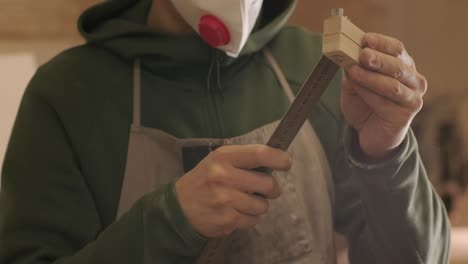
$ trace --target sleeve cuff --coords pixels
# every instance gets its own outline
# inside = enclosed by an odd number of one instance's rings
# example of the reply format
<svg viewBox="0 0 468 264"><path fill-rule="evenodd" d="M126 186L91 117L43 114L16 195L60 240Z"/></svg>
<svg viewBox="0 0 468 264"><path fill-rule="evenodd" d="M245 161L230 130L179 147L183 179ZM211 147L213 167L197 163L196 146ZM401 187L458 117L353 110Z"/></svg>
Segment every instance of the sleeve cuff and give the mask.
<svg viewBox="0 0 468 264"><path fill-rule="evenodd" d="M188 221L183 212L178 200L175 190L175 183L173 180L166 188L164 192L165 208L164 210L167 218L171 222L174 229L178 234L187 244L192 246L195 251L201 251L204 247L208 239L204 237L196 231Z"/></svg>
<svg viewBox="0 0 468 264"><path fill-rule="evenodd" d="M402 143L398 148L398 151L391 157L383 161L376 163L371 163L365 162L359 159L359 154L357 153L358 143L358 136L356 130L348 126L344 134L344 144L346 156L348 161L351 166L357 168L365 170L375 170L395 165L400 164L404 161L408 154L410 147L410 137L409 132Z"/></svg>

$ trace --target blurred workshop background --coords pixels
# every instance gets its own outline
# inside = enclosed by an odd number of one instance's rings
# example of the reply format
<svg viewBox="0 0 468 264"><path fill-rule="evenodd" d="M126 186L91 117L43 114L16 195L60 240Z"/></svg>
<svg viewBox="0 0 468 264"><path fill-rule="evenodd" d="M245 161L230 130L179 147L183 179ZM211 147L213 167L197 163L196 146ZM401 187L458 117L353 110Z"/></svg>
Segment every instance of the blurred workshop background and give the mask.
<svg viewBox="0 0 468 264"><path fill-rule="evenodd" d="M468 124L465 117L468 113L468 79L465 72L468 55L468 35L464 29L466 10L468 10L468 1L454 0L395 0L391 1L381 0L338 1L334 0L300 0L295 16L291 20L291 24L304 26L314 31L322 31L322 22L329 14L331 7L343 7L347 16L357 25L366 31L380 32L401 39L416 60L419 70L427 76L430 86L424 109L415 122L414 127L419 139L421 152L434 186L443 198L449 212L454 229L452 255L454 264L468 263ZM76 30L76 19L85 8L99 1L95 0L49 0L45 1L23 0L8 1L0 0L0 163L1 163L20 99L26 85L36 68L66 48L83 43Z"/></svg>

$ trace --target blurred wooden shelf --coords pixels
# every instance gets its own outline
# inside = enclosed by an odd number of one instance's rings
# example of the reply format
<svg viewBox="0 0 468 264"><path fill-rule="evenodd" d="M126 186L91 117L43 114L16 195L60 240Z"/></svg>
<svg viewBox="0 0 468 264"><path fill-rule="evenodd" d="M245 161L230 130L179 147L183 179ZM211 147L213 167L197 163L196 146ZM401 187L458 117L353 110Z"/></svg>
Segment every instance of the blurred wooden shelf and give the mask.
<svg viewBox="0 0 468 264"><path fill-rule="evenodd" d="M23 39L50 38L54 39L72 37L77 36L76 21L81 12L91 5L101 1L95 0L49 0L45 1L23 0L8 1L6 0L0 0L0 39Z"/></svg>

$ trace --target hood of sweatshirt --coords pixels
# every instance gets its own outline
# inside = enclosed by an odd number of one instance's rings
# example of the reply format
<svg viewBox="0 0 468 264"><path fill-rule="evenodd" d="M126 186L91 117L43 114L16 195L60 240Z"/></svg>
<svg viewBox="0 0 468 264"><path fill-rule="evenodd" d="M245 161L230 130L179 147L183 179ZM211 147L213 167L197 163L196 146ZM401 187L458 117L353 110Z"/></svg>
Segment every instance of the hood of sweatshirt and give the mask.
<svg viewBox="0 0 468 264"><path fill-rule="evenodd" d="M220 87L222 80L228 80L230 74L241 69L244 62L253 54L259 51L278 34L281 29L285 26L295 7L296 0L274 1L265 1L258 21L239 58L228 57L225 53L209 46L196 34L189 36L176 36L161 32L147 25L147 18L154 0L110 0L94 6L85 11L81 16L78 23L79 30L89 45L96 45L112 52L123 59L131 61L140 58L145 69L167 79L182 80L192 80L207 79L208 87L213 80Z"/></svg>

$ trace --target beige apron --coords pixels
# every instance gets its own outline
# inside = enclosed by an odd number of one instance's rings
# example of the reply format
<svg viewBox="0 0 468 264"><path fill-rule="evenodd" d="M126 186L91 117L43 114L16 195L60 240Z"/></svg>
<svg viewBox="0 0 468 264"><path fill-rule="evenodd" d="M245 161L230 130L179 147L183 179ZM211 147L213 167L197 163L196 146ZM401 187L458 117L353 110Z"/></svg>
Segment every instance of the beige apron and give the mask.
<svg viewBox="0 0 468 264"><path fill-rule="evenodd" d="M306 122L295 139L288 151L293 159L293 167L288 173L280 172L273 172L283 191L282 197L270 202L270 210L260 221L258 225L250 230L237 232L231 237L229 245L222 252L223 260L209 263L257 264L294 263L298 264L335 263L336 259L334 245L332 208L334 195L330 169L322 147L310 123ZM126 168L118 210L118 217L131 208L134 203L146 193L154 191L173 180L184 175L182 150L187 147L241 144L266 144L280 121L273 122L239 137L223 139L180 139L157 129L142 127L140 120L141 76L140 63L136 61L134 73L134 104L133 123L131 129ZM281 70L270 51L265 50L264 54L274 71L288 99L292 102L294 95ZM145 263L157 263L150 259L146 259Z"/></svg>

